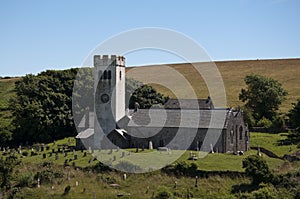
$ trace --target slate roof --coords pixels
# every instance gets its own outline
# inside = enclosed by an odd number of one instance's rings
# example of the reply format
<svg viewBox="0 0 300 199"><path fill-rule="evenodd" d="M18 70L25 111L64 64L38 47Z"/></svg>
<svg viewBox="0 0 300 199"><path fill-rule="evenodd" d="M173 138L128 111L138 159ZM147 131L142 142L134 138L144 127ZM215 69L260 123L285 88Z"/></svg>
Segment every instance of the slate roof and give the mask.
<svg viewBox="0 0 300 199"><path fill-rule="evenodd" d="M128 127L137 127L141 126L146 127L172 127L179 128L177 127L192 128L213 128L220 129L227 128L227 122L226 122L229 110L225 109L203 110L189 110L167 109L138 109L132 116L132 117L128 124Z"/></svg>
<svg viewBox="0 0 300 199"><path fill-rule="evenodd" d="M212 101L209 97L206 99L170 99L164 104L164 108L167 109L193 109L197 110L200 109L204 109L208 110L210 109L214 109L214 106Z"/></svg>

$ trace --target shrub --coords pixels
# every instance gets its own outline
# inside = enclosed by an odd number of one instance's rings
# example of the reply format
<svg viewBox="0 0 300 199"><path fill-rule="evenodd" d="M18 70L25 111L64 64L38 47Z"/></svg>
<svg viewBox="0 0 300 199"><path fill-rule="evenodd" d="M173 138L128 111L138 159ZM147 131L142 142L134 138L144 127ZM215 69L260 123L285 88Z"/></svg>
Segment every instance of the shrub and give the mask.
<svg viewBox="0 0 300 199"><path fill-rule="evenodd" d="M32 186L34 182L33 179L33 175L29 174L25 174L21 175L19 179L18 184L17 186L20 187L30 187Z"/></svg>
<svg viewBox="0 0 300 199"><path fill-rule="evenodd" d="M69 192L71 188L69 184L68 186L65 187L63 195L67 195Z"/></svg>
<svg viewBox="0 0 300 199"><path fill-rule="evenodd" d="M22 154L24 156L28 156L28 151L23 151Z"/></svg>
<svg viewBox="0 0 300 199"><path fill-rule="evenodd" d="M97 164L92 167L92 169L93 171L98 173L107 171L111 171L110 167L108 167L108 166L103 164L102 162L98 162Z"/></svg>
<svg viewBox="0 0 300 199"><path fill-rule="evenodd" d="M243 160L243 168L245 168L246 175L252 178L252 184L254 185L258 185L262 182L263 182L267 183L272 181L273 180L273 176L265 160L260 157L256 155L251 155L249 156Z"/></svg>
<svg viewBox="0 0 300 199"><path fill-rule="evenodd" d="M120 161L114 168L121 171L124 171L132 173L137 172L142 170L142 168L129 162L125 161Z"/></svg>
<svg viewBox="0 0 300 199"><path fill-rule="evenodd" d="M155 196L154 199L167 199L172 198L172 193L165 188L166 187L161 187Z"/></svg>
<svg viewBox="0 0 300 199"><path fill-rule="evenodd" d="M257 122L257 126L262 127L266 129L269 129L272 125L272 121L271 121L268 119L264 117Z"/></svg>

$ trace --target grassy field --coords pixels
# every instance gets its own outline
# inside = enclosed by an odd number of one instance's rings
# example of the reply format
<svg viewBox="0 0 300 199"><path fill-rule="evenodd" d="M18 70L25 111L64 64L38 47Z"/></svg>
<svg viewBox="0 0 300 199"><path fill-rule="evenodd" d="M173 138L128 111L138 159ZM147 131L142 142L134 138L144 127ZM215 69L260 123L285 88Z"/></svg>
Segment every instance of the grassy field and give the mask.
<svg viewBox="0 0 300 199"><path fill-rule="evenodd" d="M299 149L296 144L288 144L286 145L284 144L287 139L287 133L274 134L266 133L253 133L252 131L251 136L251 146L255 147L259 146L258 145L267 149L271 151L280 157L281 157L285 154L291 154L295 152Z"/></svg>
<svg viewBox="0 0 300 199"><path fill-rule="evenodd" d="M0 82L0 126L8 126L10 123L12 119L11 112L7 109L9 109L9 99L13 97L15 95L14 90L14 84L16 80L17 79L1 79Z"/></svg>
<svg viewBox="0 0 300 199"><path fill-rule="evenodd" d="M238 98L240 90L245 87L244 77L249 74L261 74L278 80L288 92L287 100L282 104L281 109L282 112L287 112L291 107L291 103L293 103L300 98L300 59L278 59L276 60L257 60L235 61L220 61L215 63L223 79L226 91L227 101L227 106L235 106L242 105ZM191 85L198 98L206 98L209 94L206 85L198 71L194 68L200 68L210 67L210 65L203 63L195 63L193 67L191 64L171 64L165 65L178 72L177 74L169 69L162 69L163 65L157 65L145 67L136 67L128 68L127 71L128 76L143 82L152 82L152 85L159 91L171 97L175 97L174 93L178 92L181 98L191 98L190 93L183 81L179 81L180 79L178 73L182 75ZM172 85L171 90L159 84Z"/></svg>

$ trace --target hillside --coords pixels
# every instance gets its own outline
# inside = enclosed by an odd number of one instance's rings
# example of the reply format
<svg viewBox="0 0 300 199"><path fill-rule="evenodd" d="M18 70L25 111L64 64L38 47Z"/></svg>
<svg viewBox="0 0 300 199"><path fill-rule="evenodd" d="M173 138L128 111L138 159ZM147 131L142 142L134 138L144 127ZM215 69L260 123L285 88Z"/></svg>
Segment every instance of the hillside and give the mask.
<svg viewBox="0 0 300 199"><path fill-rule="evenodd" d="M300 96L300 59L276 59L272 60L256 60L234 61L221 61L215 62L222 76L226 90L227 100L227 106L235 106L242 105L238 98L241 88L245 87L244 78L247 75L252 73L264 75L278 80L288 92L287 100L282 104L281 109L282 113L288 111L291 107L291 103L295 102ZM161 69L164 65L170 67L176 70L188 80L192 86L198 98L206 98L208 95L208 90L203 80L196 70L191 64L182 63L180 64L156 65L141 67L132 67L127 69L128 75L129 76L142 82L148 79L154 79L157 84L151 84L159 91L174 98L174 94L169 90L159 85L162 79L167 79L168 83L174 84L181 93L185 92L186 88L178 84L178 77L177 79L169 73L163 73ZM193 63L197 67L208 63ZM190 96L184 96L184 98L190 98Z"/></svg>

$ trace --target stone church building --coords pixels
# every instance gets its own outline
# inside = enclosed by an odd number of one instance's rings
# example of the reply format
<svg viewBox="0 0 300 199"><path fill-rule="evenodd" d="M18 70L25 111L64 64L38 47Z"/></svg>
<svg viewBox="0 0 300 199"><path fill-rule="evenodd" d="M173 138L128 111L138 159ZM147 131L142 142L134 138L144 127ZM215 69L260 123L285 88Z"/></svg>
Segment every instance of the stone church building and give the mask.
<svg viewBox="0 0 300 199"><path fill-rule="evenodd" d="M76 137L76 145L78 149L90 147L96 149L119 148L134 148L139 147L152 148L165 147L173 149L186 149L225 153L230 152L247 151L250 147L250 135L248 129L243 120L243 111L239 109L235 110L231 108L215 108L211 98L203 99L171 99L164 104L163 108L125 110L125 57L112 55L110 57L106 55L101 56L97 55L94 58L94 70L95 112L87 113L81 122L78 127L82 130Z"/></svg>

